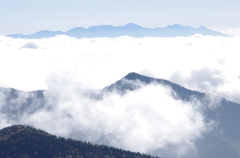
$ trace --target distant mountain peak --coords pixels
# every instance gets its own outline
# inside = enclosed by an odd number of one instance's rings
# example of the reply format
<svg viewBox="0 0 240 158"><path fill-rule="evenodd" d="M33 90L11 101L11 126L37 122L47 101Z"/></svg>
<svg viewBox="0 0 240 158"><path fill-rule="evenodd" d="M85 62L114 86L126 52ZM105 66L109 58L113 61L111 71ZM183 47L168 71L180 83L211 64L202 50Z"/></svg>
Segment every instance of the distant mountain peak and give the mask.
<svg viewBox="0 0 240 158"><path fill-rule="evenodd" d="M177 24L173 24L175 25L169 25L164 28L182 28L184 26Z"/></svg>
<svg viewBox="0 0 240 158"><path fill-rule="evenodd" d="M134 23L129 23L124 26L141 26Z"/></svg>
<svg viewBox="0 0 240 158"><path fill-rule="evenodd" d="M133 80L139 79L143 77L147 77L148 76L144 76L134 72L130 72L132 73L128 73L124 78L124 79Z"/></svg>
<svg viewBox="0 0 240 158"><path fill-rule="evenodd" d="M131 28L135 29L140 28L144 28L141 26L133 23L129 23L124 26L123 27Z"/></svg>
<svg viewBox="0 0 240 158"><path fill-rule="evenodd" d="M127 74L124 78L127 78L131 76L139 75L141 75L135 72L131 72Z"/></svg>
<svg viewBox="0 0 240 158"><path fill-rule="evenodd" d="M143 27L139 25L132 23L128 23L127 25L121 26L116 27L111 25L106 25L92 26L88 28L78 27L76 27L66 32L56 31L50 31L46 30L40 31L34 34L29 35L15 34L7 35L7 37L18 38L38 39L43 38L53 37L57 35L65 35L77 38L86 38L107 37L114 38L122 36L128 36L136 38L151 37L184 37L191 36L195 34L207 35L214 36L222 36L229 37L231 36L212 30L208 29L202 26L201 26L197 28L193 28L189 26L183 26L178 24L170 25L169 25L164 28L154 28L152 29Z"/></svg>
<svg viewBox="0 0 240 158"><path fill-rule="evenodd" d="M201 26L196 29L208 29L206 27L202 26Z"/></svg>

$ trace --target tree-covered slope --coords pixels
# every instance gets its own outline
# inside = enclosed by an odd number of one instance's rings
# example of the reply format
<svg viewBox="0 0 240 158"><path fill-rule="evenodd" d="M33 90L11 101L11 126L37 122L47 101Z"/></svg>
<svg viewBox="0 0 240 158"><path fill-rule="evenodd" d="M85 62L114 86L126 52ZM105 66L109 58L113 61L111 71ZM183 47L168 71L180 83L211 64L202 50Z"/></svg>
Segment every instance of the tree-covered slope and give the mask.
<svg viewBox="0 0 240 158"><path fill-rule="evenodd" d="M152 156L124 150L106 146L104 145L98 145L87 142L74 140L72 139L67 139L53 135L29 126L19 125L15 125L10 127L5 128L0 131L0 157L3 158L153 158Z"/></svg>

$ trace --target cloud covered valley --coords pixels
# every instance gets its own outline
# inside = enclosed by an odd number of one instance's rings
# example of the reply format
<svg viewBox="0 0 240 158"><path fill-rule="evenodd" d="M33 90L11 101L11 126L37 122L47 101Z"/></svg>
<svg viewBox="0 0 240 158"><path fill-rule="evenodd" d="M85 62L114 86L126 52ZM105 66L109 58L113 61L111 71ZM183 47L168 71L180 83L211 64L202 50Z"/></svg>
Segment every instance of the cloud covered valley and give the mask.
<svg viewBox="0 0 240 158"><path fill-rule="evenodd" d="M0 94L1 103L0 128L15 124L29 124L57 135L90 141L96 143L101 143L129 150L144 152L160 156L173 157L192 157L198 154L198 148L196 141L203 138L205 134L211 131L219 123L206 117L205 108L212 110L220 107L219 97L223 97L233 102L240 103L239 95L240 75L240 70L237 69L240 65L236 54L240 52L239 37L214 37L195 34L194 36L169 38L134 38L126 36L115 38L104 38L78 39L62 35L51 38L37 39L14 39L0 35L0 87L4 87ZM189 89L210 94L206 106L196 98L186 101L179 99L174 99L175 92L170 86L153 83L148 84L141 82L135 82L138 89L121 94L115 89L111 93L103 92L101 99L90 97L92 93L98 94L103 88L112 84L124 77L132 71L143 75L167 80ZM23 91L17 91L16 94L6 88L14 88ZM8 96L15 96L15 99L7 100ZM35 90L45 90L39 93ZM30 94L26 91L36 91ZM40 98L43 93L44 99Z"/></svg>

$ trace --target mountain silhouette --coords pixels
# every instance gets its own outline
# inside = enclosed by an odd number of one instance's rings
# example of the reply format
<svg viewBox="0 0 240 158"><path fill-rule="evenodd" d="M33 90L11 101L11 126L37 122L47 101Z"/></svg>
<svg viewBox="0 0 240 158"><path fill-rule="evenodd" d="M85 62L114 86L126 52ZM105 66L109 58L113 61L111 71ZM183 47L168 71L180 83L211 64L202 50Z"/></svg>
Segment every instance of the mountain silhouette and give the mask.
<svg viewBox="0 0 240 158"><path fill-rule="evenodd" d="M139 88L132 82L126 82L129 81L139 81L146 84L149 84L154 82L159 84L166 85L172 88L177 95L176 97L173 92L172 94L175 99L180 99L184 101L190 101L192 97L195 97L199 99L203 99L205 95L206 94L197 91L193 91L185 88L179 85L163 79L157 79L141 75L133 72L134 73L130 73L124 77L124 78L109 86L104 88L104 91L111 92L114 90L116 90L119 92L117 93L123 94L127 92L125 91L131 90L135 90Z"/></svg>
<svg viewBox="0 0 240 158"><path fill-rule="evenodd" d="M203 137L195 142L195 144L198 150L198 154L195 158L211 158L215 157L222 158L233 158L240 157L240 133L239 135L240 127L240 122L239 124L240 116L239 114L240 110L240 104L235 103L220 97L215 97L208 94L196 91L190 90L177 84L171 82L166 80L161 79L157 79L135 73L129 73L125 77L109 86L104 88L103 92L110 93L116 90L119 94L124 95L128 91L132 91L136 90L140 88L136 82L140 82L146 84L159 84L170 87L173 91L172 96L174 99L178 99L186 102L190 102L194 98L201 102L204 107L202 111L206 121L213 121L217 123L217 126L213 127L212 131L203 134ZM212 109L207 106L210 104L219 104L214 108ZM213 97L217 102L213 103L211 97Z"/></svg>
<svg viewBox="0 0 240 158"><path fill-rule="evenodd" d="M14 126L4 128L4 129L0 130L0 157L3 158L64 158L124 158L158 158L152 156L135 152L127 151L113 147L109 147L105 145L99 145L93 144L89 142L84 141L80 141L72 139L67 139L53 135L39 129L36 129L30 126L22 125L14 125Z"/></svg>
<svg viewBox="0 0 240 158"><path fill-rule="evenodd" d="M179 85L174 83L167 80L154 78L146 76L133 72L128 74L121 79L110 85L98 91L96 94L95 91L87 91L85 95L92 99L99 100L103 99L104 95L106 95L117 92L121 95L126 95L130 91L135 91L141 88L146 85L151 84L157 84L169 87L172 91L171 95L174 99L179 100L190 103L194 106L195 101L200 102L202 107L201 111L203 115L206 122L214 121L215 123L211 130L203 134L201 138L197 139L194 143L198 151L196 158L211 158L215 157L222 158L233 158L240 157L240 137L239 133L240 129L240 122L239 124L240 116L239 114L240 110L240 104L230 101L224 98L188 89ZM27 92L19 91L15 89L0 88L1 96L6 96L0 108L0 114L7 114L6 116L9 121L19 120L23 115L27 115L41 110L42 108L46 108L45 101L45 91L39 90L40 91ZM216 108L211 108L209 104L214 104Z"/></svg>
<svg viewBox="0 0 240 158"><path fill-rule="evenodd" d="M155 28L153 29L149 28L145 28L139 25L134 24L132 23L128 23L127 25L121 26L116 27L111 25L92 26L88 28L78 27L76 27L66 32L56 31L40 31L36 33L28 35L17 34L13 34L7 35L7 37L18 38L37 39L53 37L57 35L66 35L77 38L88 38L105 37L109 37L114 38L122 36L129 36L137 38L148 37L185 37L197 34L215 36L219 36L230 37L230 36L217 31L211 30L206 28L202 26L197 28L193 28L189 26L182 26L177 24L173 25L169 25L164 28Z"/></svg>

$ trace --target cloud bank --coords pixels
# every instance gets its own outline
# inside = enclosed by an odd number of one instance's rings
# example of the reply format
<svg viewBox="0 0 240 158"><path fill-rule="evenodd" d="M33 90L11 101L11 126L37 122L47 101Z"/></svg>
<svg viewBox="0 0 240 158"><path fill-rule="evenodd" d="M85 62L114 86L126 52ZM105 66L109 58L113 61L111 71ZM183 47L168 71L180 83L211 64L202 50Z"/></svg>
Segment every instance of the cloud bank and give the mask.
<svg viewBox="0 0 240 158"><path fill-rule="evenodd" d="M215 29L215 30L223 33L226 34L233 36L239 37L240 35L240 28L236 28L234 29L229 29L219 30Z"/></svg>
<svg viewBox="0 0 240 158"><path fill-rule="evenodd" d="M133 38L129 37L109 38L77 39L66 36L34 40L24 39L14 39L0 36L0 71L1 75L0 86L27 90L48 89L45 93L46 99L46 105L37 110L31 112L25 112L19 120L9 120L7 114L3 112L5 93L1 93L1 116L0 127L18 123L30 124L54 134L107 144L131 150L156 154L160 156L164 155L170 157L190 157L198 153L194 145L195 139L200 139L203 133L211 130L209 122L205 122L200 103L194 101L190 103L174 100L170 95L170 88L153 84L146 86L141 84L142 88L134 92L129 92L123 96L114 93L106 95L102 100L98 101L91 99L84 94L84 89L100 89L115 82L130 72L135 72L145 75L169 80L182 85L187 88L221 96L236 102L240 103L239 97L240 91L236 85L240 85L240 70L236 69L240 66L236 55L240 50L239 42L240 38L236 37L230 38L195 35L190 37L162 38ZM24 94L21 99L17 100L16 104L26 101ZM37 105L36 101L33 106Z"/></svg>
<svg viewBox="0 0 240 158"><path fill-rule="evenodd" d="M9 87L25 90L48 89L47 81L53 76L59 75L60 78L67 80L72 80L80 84L81 83L82 88L102 88L112 83L121 78L130 72L135 72L154 77L166 79L182 85L188 88L214 94L218 94L236 102L240 103L240 100L235 96L239 96L239 91L236 85L240 85L240 72L237 68L239 63L236 57L240 50L239 42L239 37L228 38L224 37L201 36L197 34L189 37L163 38L134 38L128 37L108 38L77 39L66 36L57 36L53 38L40 39L36 40L20 39L14 39L3 36L0 37L0 74L1 72L0 86ZM27 45L34 46L35 49L20 49Z"/></svg>
<svg viewBox="0 0 240 158"><path fill-rule="evenodd" d="M138 82L139 89L135 91L129 91L123 96L117 93L106 93L102 100L94 100L85 95L83 89L76 87L77 84L70 81L60 85L57 81L51 86L51 90L44 92L45 98L45 106L32 111L28 109L34 107L38 107L35 101L28 107L18 119L9 119L8 113L1 113L1 126L16 124L28 124L47 131L61 136L90 141L99 144L105 144L138 152L150 153L155 155L173 157L186 157L187 154L190 157L197 153L194 145L194 141L202 136L202 134L209 131L211 123L205 121L201 109L200 103L196 102L189 103L178 100L174 100L171 95L172 91L170 87L155 84L145 85ZM24 105L27 101L25 93L19 91L19 98L12 101L16 105L11 111L22 109L19 105ZM6 98L9 92L4 91L1 96L1 99ZM1 102L1 111L4 110L4 102Z"/></svg>
<svg viewBox="0 0 240 158"><path fill-rule="evenodd" d="M35 43L31 42L29 43L25 43L21 48L35 49L39 48L38 47Z"/></svg>

